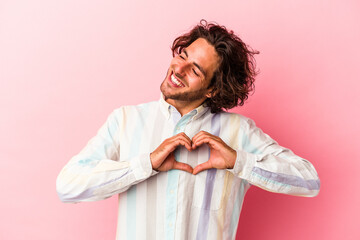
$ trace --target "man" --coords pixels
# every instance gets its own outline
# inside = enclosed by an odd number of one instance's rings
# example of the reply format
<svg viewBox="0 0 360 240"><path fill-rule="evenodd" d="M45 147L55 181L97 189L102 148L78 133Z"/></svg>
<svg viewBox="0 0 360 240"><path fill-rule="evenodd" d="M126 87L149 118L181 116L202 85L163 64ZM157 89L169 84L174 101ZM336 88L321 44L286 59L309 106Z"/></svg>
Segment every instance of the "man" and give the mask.
<svg viewBox="0 0 360 240"><path fill-rule="evenodd" d="M115 110L95 136L79 154L73 157L60 173L57 180L57 189L60 199L64 202L95 201L107 198L115 194L119 194L119 201L117 239L235 239L238 222L244 196L250 186L254 185L269 191L302 196L317 196L320 184L316 171L311 163L278 144L256 126L252 120L241 115L222 111L244 103L253 87L255 68L252 51L231 31L227 31L225 27L201 21L199 25L186 34L175 39L172 48L174 58L160 87L162 94L159 101L133 106L125 106Z"/></svg>

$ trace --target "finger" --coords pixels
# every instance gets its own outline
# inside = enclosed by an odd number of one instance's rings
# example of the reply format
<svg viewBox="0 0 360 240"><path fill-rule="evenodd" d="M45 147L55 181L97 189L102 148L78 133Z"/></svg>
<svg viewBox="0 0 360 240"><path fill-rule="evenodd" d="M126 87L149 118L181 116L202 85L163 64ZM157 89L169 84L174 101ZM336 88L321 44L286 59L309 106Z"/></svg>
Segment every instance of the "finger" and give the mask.
<svg viewBox="0 0 360 240"><path fill-rule="evenodd" d="M182 145L183 146L189 151L192 151L192 146L191 148L192 143L183 139L181 139L177 140L178 144L176 146Z"/></svg>
<svg viewBox="0 0 360 240"><path fill-rule="evenodd" d="M165 160L169 155L170 154L175 151L176 148L180 145L182 145L186 147L188 151L192 151L190 138L184 133L179 133L181 134L176 135L165 140L150 154L150 158L153 168L157 169Z"/></svg>
<svg viewBox="0 0 360 240"><path fill-rule="evenodd" d="M207 138L208 138L216 140L218 139L218 137L209 133L205 131L201 131L192 138L192 143L193 149L197 147L193 145L195 144L193 143L197 142L202 139ZM197 146L199 146L198 144Z"/></svg>
<svg viewBox="0 0 360 240"><path fill-rule="evenodd" d="M169 147L170 147L169 151L172 152L180 145L184 146L185 147L190 151L192 150L191 145L192 144L188 141L187 141L183 138L178 138L169 143Z"/></svg>
<svg viewBox="0 0 360 240"><path fill-rule="evenodd" d="M156 168L160 166L165 159L169 156L169 154L173 153L178 146L181 145L185 146L188 150L188 151L192 151L190 143L178 138L177 140L167 140L162 143L152 154L151 152L150 158L154 167Z"/></svg>
<svg viewBox="0 0 360 240"><path fill-rule="evenodd" d="M192 147L194 149L200 146L205 143L207 143L210 147L214 148L216 143L217 143L218 140L213 136L203 135L199 137L194 141L193 140Z"/></svg>
<svg viewBox="0 0 360 240"><path fill-rule="evenodd" d="M193 136L192 141L194 141L201 136L209 134L211 135L211 134L207 132L202 130L202 131L199 132Z"/></svg>
<svg viewBox="0 0 360 240"><path fill-rule="evenodd" d="M191 141L191 139L185 134L187 133L182 132L174 136L178 136L186 138L190 143Z"/></svg>
<svg viewBox="0 0 360 240"><path fill-rule="evenodd" d="M181 133L177 135L175 139L174 137L174 141L180 141L179 143L184 146L189 150L187 151L191 151L193 149L191 148L192 144L191 140L185 133ZM179 145L178 143L177 147Z"/></svg>
<svg viewBox="0 0 360 240"><path fill-rule="evenodd" d="M186 141L191 142L191 140L184 132L180 132L182 133L177 134L170 138L169 139L171 140L182 139Z"/></svg>
<svg viewBox="0 0 360 240"><path fill-rule="evenodd" d="M175 161L173 165L173 169L176 169L188 172L192 174L193 173L193 169L190 165L183 163Z"/></svg>
<svg viewBox="0 0 360 240"><path fill-rule="evenodd" d="M193 171L194 176L195 175L202 171L207 170L212 168L212 167L209 161L208 161L206 162L205 162L196 166Z"/></svg>

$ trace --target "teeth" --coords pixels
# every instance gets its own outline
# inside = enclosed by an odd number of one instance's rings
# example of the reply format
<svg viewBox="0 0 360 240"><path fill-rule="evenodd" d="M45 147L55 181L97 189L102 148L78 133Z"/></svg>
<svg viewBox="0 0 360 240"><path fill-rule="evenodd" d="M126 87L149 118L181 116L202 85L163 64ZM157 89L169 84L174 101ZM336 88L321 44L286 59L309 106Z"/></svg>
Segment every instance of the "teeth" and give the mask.
<svg viewBox="0 0 360 240"><path fill-rule="evenodd" d="M175 84L180 87L183 87L183 84L177 80L174 76L175 75L171 75L171 81Z"/></svg>

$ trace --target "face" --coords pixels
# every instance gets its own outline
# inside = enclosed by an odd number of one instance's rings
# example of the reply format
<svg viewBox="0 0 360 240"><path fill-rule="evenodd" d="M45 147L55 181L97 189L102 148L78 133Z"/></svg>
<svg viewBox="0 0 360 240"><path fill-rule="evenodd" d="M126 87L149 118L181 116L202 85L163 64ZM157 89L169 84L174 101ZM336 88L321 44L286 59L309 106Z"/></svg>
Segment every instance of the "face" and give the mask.
<svg viewBox="0 0 360 240"><path fill-rule="evenodd" d="M214 47L203 38L199 38L186 48L184 48L180 54L175 56L172 60L166 76L160 88L167 102L174 105L177 103L182 102L196 104L200 105L204 101L210 96L211 89L208 88L212 77L218 66L218 56Z"/></svg>

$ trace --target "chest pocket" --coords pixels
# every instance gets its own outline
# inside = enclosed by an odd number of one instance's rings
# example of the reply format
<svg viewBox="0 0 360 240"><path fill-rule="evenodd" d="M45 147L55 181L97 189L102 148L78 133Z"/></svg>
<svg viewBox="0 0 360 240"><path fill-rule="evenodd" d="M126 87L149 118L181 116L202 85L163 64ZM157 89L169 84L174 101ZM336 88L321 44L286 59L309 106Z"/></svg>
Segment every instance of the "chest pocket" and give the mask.
<svg viewBox="0 0 360 240"><path fill-rule="evenodd" d="M224 207L224 200L225 192L227 188L227 182L230 173L225 170L214 169L210 169L199 173L196 176L194 188L193 199L192 203L193 207L199 208L207 210L218 210Z"/></svg>

